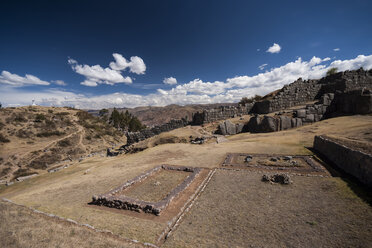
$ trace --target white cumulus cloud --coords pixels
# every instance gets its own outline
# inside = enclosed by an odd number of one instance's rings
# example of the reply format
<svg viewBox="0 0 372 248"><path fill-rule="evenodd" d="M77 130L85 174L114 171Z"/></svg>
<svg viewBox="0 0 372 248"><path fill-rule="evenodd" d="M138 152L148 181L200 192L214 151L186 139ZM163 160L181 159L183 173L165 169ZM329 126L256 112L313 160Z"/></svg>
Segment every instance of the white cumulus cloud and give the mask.
<svg viewBox="0 0 372 248"><path fill-rule="evenodd" d="M163 82L164 84L173 85L177 84L177 79L173 77L167 77L169 78L164 78Z"/></svg>
<svg viewBox="0 0 372 248"><path fill-rule="evenodd" d="M37 77L26 73L25 77L20 76L16 74L13 74L7 71L2 71L1 75L0 76L0 84L4 84L10 86L17 87L33 85L50 85L50 83L46 81L41 80Z"/></svg>
<svg viewBox="0 0 372 248"><path fill-rule="evenodd" d="M112 62L108 65L114 70L120 70L118 71L124 70L128 67L132 73L140 74L144 74L146 70L146 66L144 62L141 57L136 56L132 56L128 62L121 54L115 53L113 55L115 62Z"/></svg>
<svg viewBox="0 0 372 248"><path fill-rule="evenodd" d="M270 47L268 48L266 52L273 53L279 53L281 50L281 46L279 44L275 43Z"/></svg>
<svg viewBox="0 0 372 248"><path fill-rule="evenodd" d="M52 83L62 86L66 86L68 84L66 83L62 80L53 80Z"/></svg>
<svg viewBox="0 0 372 248"><path fill-rule="evenodd" d="M265 63L265 64L260 65L258 68L261 70L263 70L268 64Z"/></svg>
<svg viewBox="0 0 372 248"><path fill-rule="evenodd" d="M336 52L341 50L339 49L341 48L334 48L333 51L337 51Z"/></svg>
<svg viewBox="0 0 372 248"><path fill-rule="evenodd" d="M113 85L118 83L122 83L131 84L133 80L129 77L123 77L119 71L108 68L103 68L99 65L90 66L88 65L80 65L77 61L73 59L69 59L68 62L71 66L73 70L77 73L86 77L86 80L81 83L82 85L89 86L96 86L99 84L104 84Z"/></svg>
<svg viewBox="0 0 372 248"><path fill-rule="evenodd" d="M85 64L83 65L79 64L76 60L69 58L68 61L74 71L79 74L85 76L85 80L81 84L81 85L93 87L97 86L100 84L105 84L112 85L120 83L130 84L133 82L131 77L127 76L124 77L120 72L129 68L130 73L140 74L144 74L146 70L146 66L144 62L140 57L136 56L132 56L129 61L120 54L114 52L113 56L116 61L109 64L110 68L104 68L99 65L95 65L91 66Z"/></svg>

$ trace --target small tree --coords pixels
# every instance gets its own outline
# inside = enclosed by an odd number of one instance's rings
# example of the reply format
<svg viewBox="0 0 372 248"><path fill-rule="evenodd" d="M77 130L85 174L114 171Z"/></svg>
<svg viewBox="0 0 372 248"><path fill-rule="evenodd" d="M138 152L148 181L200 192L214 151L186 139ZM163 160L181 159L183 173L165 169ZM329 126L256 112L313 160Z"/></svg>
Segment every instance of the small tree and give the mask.
<svg viewBox="0 0 372 248"><path fill-rule="evenodd" d="M99 116L101 116L101 117L107 114L108 114L108 110L106 109L101 109L99 112Z"/></svg>
<svg viewBox="0 0 372 248"><path fill-rule="evenodd" d="M333 74L337 73L338 69L339 68L334 67L332 68L331 68L327 71L326 75L329 76Z"/></svg>
<svg viewBox="0 0 372 248"><path fill-rule="evenodd" d="M239 104L244 106L248 103L252 103L256 101L258 101L262 99L262 96L256 94L255 96L248 98L249 97L244 97L240 100Z"/></svg>

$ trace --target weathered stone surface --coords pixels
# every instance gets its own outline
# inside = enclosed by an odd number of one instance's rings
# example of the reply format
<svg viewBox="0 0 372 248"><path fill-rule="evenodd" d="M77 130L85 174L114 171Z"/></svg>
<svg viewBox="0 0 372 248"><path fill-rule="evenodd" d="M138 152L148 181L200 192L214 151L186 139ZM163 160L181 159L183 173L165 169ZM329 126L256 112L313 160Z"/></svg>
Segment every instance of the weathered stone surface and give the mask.
<svg viewBox="0 0 372 248"><path fill-rule="evenodd" d="M260 132L260 128L259 127L261 122L261 118L257 115L257 116L252 117L246 125L246 127L247 131L253 133Z"/></svg>
<svg viewBox="0 0 372 248"><path fill-rule="evenodd" d="M296 118L296 127L299 127L303 125L302 120L301 118Z"/></svg>
<svg viewBox="0 0 372 248"><path fill-rule="evenodd" d="M236 133L236 125L229 120L228 120L224 121L224 122L226 130L226 134L231 135L237 134Z"/></svg>
<svg viewBox="0 0 372 248"><path fill-rule="evenodd" d="M264 117L258 128L259 131L262 132L273 132L278 131L278 120L272 117L268 116L264 116Z"/></svg>
<svg viewBox="0 0 372 248"><path fill-rule="evenodd" d="M308 122L314 122L314 114L307 114L305 118L305 121Z"/></svg>
<svg viewBox="0 0 372 248"><path fill-rule="evenodd" d="M304 109L300 109L296 111L296 116L300 118L305 118L306 116L306 110Z"/></svg>
<svg viewBox="0 0 372 248"><path fill-rule="evenodd" d="M244 127L244 124L243 123L240 123L236 124L236 132L237 134L242 132Z"/></svg>
<svg viewBox="0 0 372 248"><path fill-rule="evenodd" d="M235 124L230 121L231 120L227 120L222 122L221 122L218 127L218 131L217 133L224 135L232 135L237 134L242 132L244 127L244 124L242 123Z"/></svg>
<svg viewBox="0 0 372 248"><path fill-rule="evenodd" d="M279 117L280 119L280 130L286 130L291 128L292 127L291 122L291 118L287 116L281 116Z"/></svg>
<svg viewBox="0 0 372 248"><path fill-rule="evenodd" d="M224 122L222 122L220 123L218 129L219 127L219 133L223 135L227 135L226 126Z"/></svg>
<svg viewBox="0 0 372 248"><path fill-rule="evenodd" d="M338 141L332 140L326 136L315 136L314 141L314 149L322 154L344 171L352 175L366 185L372 188L372 155L361 151L356 150L343 144L342 141Z"/></svg>

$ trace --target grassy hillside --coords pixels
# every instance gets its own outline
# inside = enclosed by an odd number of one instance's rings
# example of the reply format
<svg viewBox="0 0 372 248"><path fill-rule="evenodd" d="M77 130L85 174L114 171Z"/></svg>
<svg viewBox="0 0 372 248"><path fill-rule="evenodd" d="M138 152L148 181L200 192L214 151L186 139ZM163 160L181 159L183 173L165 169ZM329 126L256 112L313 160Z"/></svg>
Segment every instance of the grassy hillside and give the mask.
<svg viewBox="0 0 372 248"><path fill-rule="evenodd" d="M125 136L104 122L84 111L70 108L63 108L32 106L27 107L13 108L6 108L0 109L0 180L11 180L21 176L25 176L36 173L41 173L48 169L57 166L63 161L67 163L88 155L94 153L102 152L108 147L114 144L125 142Z"/></svg>

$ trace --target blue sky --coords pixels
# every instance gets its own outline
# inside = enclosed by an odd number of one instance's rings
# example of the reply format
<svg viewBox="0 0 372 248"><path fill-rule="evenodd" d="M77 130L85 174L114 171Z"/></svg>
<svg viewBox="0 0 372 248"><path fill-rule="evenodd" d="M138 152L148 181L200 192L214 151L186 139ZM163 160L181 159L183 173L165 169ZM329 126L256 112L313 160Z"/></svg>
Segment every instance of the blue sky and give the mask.
<svg viewBox="0 0 372 248"><path fill-rule="evenodd" d="M127 107L150 105L227 102L237 102L241 97L267 93L299 78L318 78L324 75L328 68L336 66L341 70L355 69L361 66L367 69L372 69L371 1L254 1L54 1L2 1L0 11L0 101L6 106L28 105L34 99L38 105L73 106L82 108Z"/></svg>

